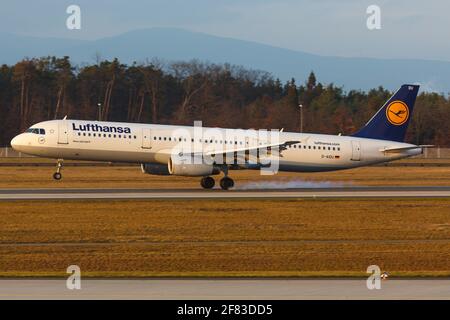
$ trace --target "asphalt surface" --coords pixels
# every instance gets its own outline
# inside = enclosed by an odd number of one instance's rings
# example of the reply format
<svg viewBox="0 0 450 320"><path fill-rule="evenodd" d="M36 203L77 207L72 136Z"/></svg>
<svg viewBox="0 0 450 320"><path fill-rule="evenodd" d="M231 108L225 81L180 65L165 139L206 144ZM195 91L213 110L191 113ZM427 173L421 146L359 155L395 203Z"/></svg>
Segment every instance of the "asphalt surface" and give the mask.
<svg viewBox="0 0 450 320"><path fill-rule="evenodd" d="M128 279L118 280L85 280L81 278L81 290L68 290L65 279L54 280L14 279L0 280L0 299L286 299L420 299L431 299L450 300L450 279L406 279L402 280L390 279L381 281L381 289L367 289L366 279L148 279L132 280Z"/></svg>
<svg viewBox="0 0 450 320"><path fill-rule="evenodd" d="M378 186L374 187L348 187L285 189L234 190L225 191L216 189L212 190L192 189L177 189L173 190L149 189L40 189L0 189L0 200L76 200L99 199L253 199L312 198L441 198L450 197L450 187L442 186Z"/></svg>

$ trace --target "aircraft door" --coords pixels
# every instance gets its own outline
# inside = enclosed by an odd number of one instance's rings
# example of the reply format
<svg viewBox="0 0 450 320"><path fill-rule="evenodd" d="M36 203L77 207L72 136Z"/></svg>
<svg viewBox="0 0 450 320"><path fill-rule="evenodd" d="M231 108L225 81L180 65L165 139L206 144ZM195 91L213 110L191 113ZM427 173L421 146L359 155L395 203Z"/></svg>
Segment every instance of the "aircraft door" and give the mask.
<svg viewBox="0 0 450 320"><path fill-rule="evenodd" d="M352 155L351 160L356 161L360 161L361 159L361 146L359 141L351 141L352 147Z"/></svg>
<svg viewBox="0 0 450 320"><path fill-rule="evenodd" d="M151 130L148 128L143 128L142 131L142 148L145 149L151 149Z"/></svg>
<svg viewBox="0 0 450 320"><path fill-rule="evenodd" d="M58 120L58 144L68 144L68 121L64 120L60 120L59 122Z"/></svg>

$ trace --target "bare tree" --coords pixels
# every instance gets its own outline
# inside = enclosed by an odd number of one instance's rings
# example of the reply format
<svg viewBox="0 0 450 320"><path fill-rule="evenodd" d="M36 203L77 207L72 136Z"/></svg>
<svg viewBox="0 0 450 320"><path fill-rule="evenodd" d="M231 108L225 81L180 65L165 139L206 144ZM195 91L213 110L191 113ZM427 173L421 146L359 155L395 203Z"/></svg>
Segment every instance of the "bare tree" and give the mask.
<svg viewBox="0 0 450 320"><path fill-rule="evenodd" d="M20 126L21 130L25 129L28 121L28 117L30 113L29 96L30 87L32 80L36 73L36 68L34 60L25 59L19 62L14 66L13 73L13 80L19 82L20 82L20 103L19 110L20 122Z"/></svg>
<svg viewBox="0 0 450 320"><path fill-rule="evenodd" d="M53 58L52 64L53 62L57 76L57 86L58 90L57 97L57 101L54 113L54 119L58 118L62 105L65 99L65 94L67 86L73 77L73 69L70 63L68 55L63 58L59 59Z"/></svg>
<svg viewBox="0 0 450 320"><path fill-rule="evenodd" d="M145 86L146 90L149 94L151 99L151 119L152 123L157 123L158 119L159 107L159 103L161 91L161 82L163 78L163 68L164 64L161 60L157 59L153 59L152 61L146 61L145 65L138 66L138 70L141 72ZM145 97L145 93L143 93L141 107L143 107L143 101ZM142 115L142 108L141 108L139 114Z"/></svg>
<svg viewBox="0 0 450 320"><path fill-rule="evenodd" d="M180 108L180 116L185 117L188 112L188 107L192 105L193 98L197 95L207 86L208 82L208 77L206 65L195 60L188 62L180 62L171 64L171 69L175 77L180 80L184 92Z"/></svg>

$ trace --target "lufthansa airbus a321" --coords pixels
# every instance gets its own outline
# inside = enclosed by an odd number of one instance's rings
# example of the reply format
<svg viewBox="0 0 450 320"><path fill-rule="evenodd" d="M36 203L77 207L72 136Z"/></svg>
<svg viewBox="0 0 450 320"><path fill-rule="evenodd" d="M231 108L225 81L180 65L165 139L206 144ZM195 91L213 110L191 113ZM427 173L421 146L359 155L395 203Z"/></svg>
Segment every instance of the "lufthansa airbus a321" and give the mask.
<svg viewBox="0 0 450 320"><path fill-rule="evenodd" d="M220 183L222 190L234 187L234 182L229 176L229 169L261 169L269 167L276 162L276 170L296 172L314 172L340 170L387 162L420 154L426 146L405 143L404 138L411 117L419 86L405 84L397 91L359 131L349 136L277 131L276 137L262 138L260 134L249 134L250 130L163 125L72 120L67 118L37 123L12 139L11 146L17 151L36 156L57 159L57 166L53 178L59 181L62 177L61 172L63 159L139 163L144 173L163 175L196 176L201 177L201 186L206 189L214 188L215 181L212 175L223 173Z"/></svg>

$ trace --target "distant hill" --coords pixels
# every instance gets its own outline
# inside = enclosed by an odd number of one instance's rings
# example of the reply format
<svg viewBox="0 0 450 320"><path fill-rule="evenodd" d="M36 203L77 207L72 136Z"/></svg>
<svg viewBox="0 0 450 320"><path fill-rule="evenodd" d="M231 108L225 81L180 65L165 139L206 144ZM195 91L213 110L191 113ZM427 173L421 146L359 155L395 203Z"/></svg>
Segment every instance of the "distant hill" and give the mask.
<svg viewBox="0 0 450 320"><path fill-rule="evenodd" d="M255 69L265 70L284 81L294 77L299 82L303 82L311 70L315 72L319 81L344 86L344 90L357 89L367 90L381 85L392 90L404 83L420 83L424 91L450 92L450 62L441 61L361 58L346 58L316 55L303 52L285 49L253 42L220 37L173 28L152 28L132 31L116 36L92 41L30 37L0 33L0 41L2 48L0 55L0 63L12 64L25 57L38 57L47 55L70 56L74 63L94 63L97 52L105 59L117 58L124 63L130 64L134 61L143 61L147 58L158 57L167 60L181 60L198 59L212 62L236 64Z"/></svg>

